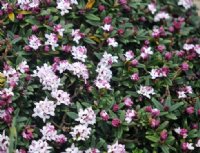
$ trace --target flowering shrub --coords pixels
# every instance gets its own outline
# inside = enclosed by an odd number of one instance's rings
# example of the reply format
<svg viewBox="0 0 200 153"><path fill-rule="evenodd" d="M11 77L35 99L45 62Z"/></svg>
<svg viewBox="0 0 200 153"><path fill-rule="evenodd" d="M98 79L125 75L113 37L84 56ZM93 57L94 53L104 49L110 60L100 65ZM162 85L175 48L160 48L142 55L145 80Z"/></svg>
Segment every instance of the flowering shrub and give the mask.
<svg viewBox="0 0 200 153"><path fill-rule="evenodd" d="M200 152L200 125L199 121L200 111L200 71L199 67L200 61L200 20L196 13L196 9L191 0L95 0L9 0L1 0L0 21L0 52L1 56L0 91L0 153L8 153L54 153L97 153L101 152L114 153L132 152L136 153L159 152L169 153L176 152Z"/></svg>

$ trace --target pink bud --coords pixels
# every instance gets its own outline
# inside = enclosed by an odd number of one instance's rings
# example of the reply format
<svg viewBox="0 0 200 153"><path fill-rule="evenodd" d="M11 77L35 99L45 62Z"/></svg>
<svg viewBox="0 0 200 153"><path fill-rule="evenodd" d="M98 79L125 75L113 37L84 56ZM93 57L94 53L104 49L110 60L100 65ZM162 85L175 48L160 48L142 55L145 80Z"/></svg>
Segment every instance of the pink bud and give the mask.
<svg viewBox="0 0 200 153"><path fill-rule="evenodd" d="M124 99L124 102L125 106L130 107L133 105L133 100L132 102L131 98L127 97Z"/></svg>
<svg viewBox="0 0 200 153"><path fill-rule="evenodd" d="M113 107L113 111L116 112L119 110L119 105L118 104L114 104Z"/></svg>
<svg viewBox="0 0 200 153"><path fill-rule="evenodd" d="M135 59L131 61L131 65L135 67L138 65L138 60Z"/></svg>
<svg viewBox="0 0 200 153"><path fill-rule="evenodd" d="M98 10L102 12L103 11L105 10L105 6L103 5L99 5L98 8Z"/></svg>
<svg viewBox="0 0 200 153"><path fill-rule="evenodd" d="M100 113L101 118L105 121L107 121L109 118L109 116L105 110L102 110Z"/></svg>
<svg viewBox="0 0 200 153"><path fill-rule="evenodd" d="M160 134L160 139L161 141L165 141L167 139L168 135L167 131L165 130L163 130Z"/></svg>
<svg viewBox="0 0 200 153"><path fill-rule="evenodd" d="M171 52L167 52L166 54L165 52L165 60L170 60L172 57L172 53Z"/></svg>
<svg viewBox="0 0 200 153"><path fill-rule="evenodd" d="M115 127L119 127L121 123L121 121L117 118L116 118L112 120L112 126Z"/></svg>
<svg viewBox="0 0 200 153"><path fill-rule="evenodd" d="M190 115L194 113L194 108L195 107L191 106L186 108L186 112Z"/></svg>
<svg viewBox="0 0 200 153"><path fill-rule="evenodd" d="M181 68L184 72L185 71L189 70L189 66L188 63L185 62L181 64Z"/></svg>
<svg viewBox="0 0 200 153"><path fill-rule="evenodd" d="M139 74L138 73L134 73L135 74L132 74L131 78L133 81L137 81L141 78L139 78Z"/></svg>

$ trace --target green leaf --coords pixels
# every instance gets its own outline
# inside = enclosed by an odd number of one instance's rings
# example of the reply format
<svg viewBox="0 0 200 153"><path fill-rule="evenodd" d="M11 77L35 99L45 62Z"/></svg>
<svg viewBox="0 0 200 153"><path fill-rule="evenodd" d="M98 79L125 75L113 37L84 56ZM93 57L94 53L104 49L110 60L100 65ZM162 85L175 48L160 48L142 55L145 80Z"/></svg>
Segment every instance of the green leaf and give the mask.
<svg viewBox="0 0 200 153"><path fill-rule="evenodd" d="M175 114L167 114L166 117L173 120L176 120L177 118Z"/></svg>
<svg viewBox="0 0 200 153"><path fill-rule="evenodd" d="M84 41L85 42L89 44L96 44L96 42L89 38L85 38L83 39Z"/></svg>
<svg viewBox="0 0 200 153"><path fill-rule="evenodd" d="M67 112L67 114L71 119L75 119L79 117L78 116L76 113L72 112Z"/></svg>
<svg viewBox="0 0 200 153"><path fill-rule="evenodd" d="M164 153L169 153L169 147L165 145L162 145L161 148L163 152Z"/></svg>
<svg viewBox="0 0 200 153"><path fill-rule="evenodd" d="M171 112L179 108L181 106L185 104L182 102L179 103L175 103L177 104L171 106L170 111Z"/></svg>
<svg viewBox="0 0 200 153"><path fill-rule="evenodd" d="M96 21L100 21L100 18L97 16L93 14L86 14L86 16L85 17L90 20Z"/></svg>
<svg viewBox="0 0 200 153"><path fill-rule="evenodd" d="M152 98L152 102L153 102L157 109L162 110L163 110L163 105L154 98Z"/></svg>
<svg viewBox="0 0 200 153"><path fill-rule="evenodd" d="M159 138L155 136L146 136L146 139L151 140L149 141L155 142L155 143L159 141Z"/></svg>

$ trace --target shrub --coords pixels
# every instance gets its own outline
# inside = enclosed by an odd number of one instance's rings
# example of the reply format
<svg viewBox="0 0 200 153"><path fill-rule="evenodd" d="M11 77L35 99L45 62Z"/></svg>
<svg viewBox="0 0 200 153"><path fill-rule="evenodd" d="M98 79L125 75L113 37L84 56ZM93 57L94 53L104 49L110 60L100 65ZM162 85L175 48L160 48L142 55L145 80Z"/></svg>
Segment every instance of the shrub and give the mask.
<svg viewBox="0 0 200 153"><path fill-rule="evenodd" d="M87 0L40 0L2 0L1 4L0 17L0 51L1 56L0 93L0 152L4 153L8 152L25 153L74 152L99 153L97 152L119 153L132 152L136 153L159 152L169 153L174 152L198 152L200 145L200 126L199 122L200 108L200 71L199 66L200 62L200 32L200 21L195 8L191 0L168 1L158 0Z"/></svg>

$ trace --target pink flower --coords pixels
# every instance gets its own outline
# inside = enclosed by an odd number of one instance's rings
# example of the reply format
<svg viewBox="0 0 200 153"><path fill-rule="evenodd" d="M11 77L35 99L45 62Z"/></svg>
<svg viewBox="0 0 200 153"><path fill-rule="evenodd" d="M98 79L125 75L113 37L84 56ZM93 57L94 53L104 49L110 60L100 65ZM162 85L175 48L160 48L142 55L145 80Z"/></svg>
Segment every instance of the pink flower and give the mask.
<svg viewBox="0 0 200 153"><path fill-rule="evenodd" d="M115 127L119 127L121 123L121 121L117 118L116 118L112 120L112 126Z"/></svg>
<svg viewBox="0 0 200 153"><path fill-rule="evenodd" d="M112 22L112 18L109 16L108 16L104 18L103 23L106 24L110 24Z"/></svg>
<svg viewBox="0 0 200 153"><path fill-rule="evenodd" d="M125 106L130 107L133 105L133 100L132 102L131 98L127 97L125 99L124 97L124 102Z"/></svg>
<svg viewBox="0 0 200 153"><path fill-rule="evenodd" d="M134 73L135 74L132 74L131 78L133 81L137 81L141 78L139 78L139 74L138 73Z"/></svg>
<svg viewBox="0 0 200 153"><path fill-rule="evenodd" d="M160 139L161 141L165 141L167 139L168 135L167 131L165 130L163 130L160 134Z"/></svg>
<svg viewBox="0 0 200 153"><path fill-rule="evenodd" d="M138 64L138 60L135 59L131 61L131 65L134 67L136 67Z"/></svg>
<svg viewBox="0 0 200 153"><path fill-rule="evenodd" d="M151 127L154 128L158 127L160 123L160 121L155 119L151 119L150 122Z"/></svg>
<svg viewBox="0 0 200 153"><path fill-rule="evenodd" d="M100 113L101 118L105 121L107 121L109 118L109 116L105 110L102 110Z"/></svg>
<svg viewBox="0 0 200 153"><path fill-rule="evenodd" d="M186 108L186 112L190 115L194 113L194 108L195 107L191 106Z"/></svg>
<svg viewBox="0 0 200 153"><path fill-rule="evenodd" d="M113 111L116 112L119 110L119 105L118 104L114 104L113 107Z"/></svg>
<svg viewBox="0 0 200 153"><path fill-rule="evenodd" d="M22 133L23 138L27 140L29 140L33 139L33 134L34 128L30 126L26 126Z"/></svg>
<svg viewBox="0 0 200 153"><path fill-rule="evenodd" d="M188 63L185 62L181 64L181 69L184 71L188 71L189 70L189 66Z"/></svg>

